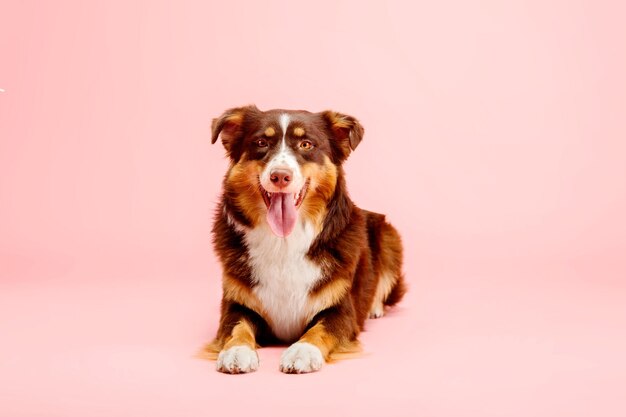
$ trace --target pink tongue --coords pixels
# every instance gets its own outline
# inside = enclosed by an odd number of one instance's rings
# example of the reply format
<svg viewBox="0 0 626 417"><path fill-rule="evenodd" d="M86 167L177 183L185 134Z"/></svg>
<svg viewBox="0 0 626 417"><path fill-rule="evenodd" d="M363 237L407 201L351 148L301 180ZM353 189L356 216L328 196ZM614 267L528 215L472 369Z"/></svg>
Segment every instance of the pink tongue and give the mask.
<svg viewBox="0 0 626 417"><path fill-rule="evenodd" d="M267 217L268 222L273 233L280 237L285 237L291 233L294 227L297 217L294 199L294 194L290 193L271 193L270 206L268 210Z"/></svg>

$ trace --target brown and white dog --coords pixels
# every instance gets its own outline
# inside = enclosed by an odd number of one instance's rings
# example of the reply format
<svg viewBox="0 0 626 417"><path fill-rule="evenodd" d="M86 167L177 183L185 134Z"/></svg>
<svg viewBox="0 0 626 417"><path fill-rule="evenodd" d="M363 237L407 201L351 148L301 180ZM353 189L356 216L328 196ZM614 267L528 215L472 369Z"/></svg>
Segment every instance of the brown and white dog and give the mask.
<svg viewBox="0 0 626 417"><path fill-rule="evenodd" d="M406 292L402 271L402 244L397 232L380 214L358 209L347 195L342 164L361 141L364 129L355 118L331 111L320 112L279 110L261 111L253 105L229 110L212 122L212 144L220 139L230 159L230 165L223 181L223 190L213 229L214 248L223 267L223 292L220 323L216 338L206 349L216 355L218 372L243 373L257 370L259 363L256 347L263 345L282 343L292 344L281 356L280 370L287 373L305 373L319 370L325 361L342 353L354 351L358 344L357 339L366 319L384 316L384 307L396 304Z"/></svg>

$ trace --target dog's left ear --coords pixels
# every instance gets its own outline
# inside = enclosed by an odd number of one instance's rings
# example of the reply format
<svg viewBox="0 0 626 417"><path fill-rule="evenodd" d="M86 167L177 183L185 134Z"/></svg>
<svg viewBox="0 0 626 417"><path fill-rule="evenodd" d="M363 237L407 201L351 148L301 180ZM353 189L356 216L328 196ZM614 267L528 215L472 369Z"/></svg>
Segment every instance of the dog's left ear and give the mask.
<svg viewBox="0 0 626 417"><path fill-rule="evenodd" d="M332 111L324 111L322 114L335 138L338 142L343 152L345 158L358 146L362 139L364 134L364 128L357 119L351 116Z"/></svg>

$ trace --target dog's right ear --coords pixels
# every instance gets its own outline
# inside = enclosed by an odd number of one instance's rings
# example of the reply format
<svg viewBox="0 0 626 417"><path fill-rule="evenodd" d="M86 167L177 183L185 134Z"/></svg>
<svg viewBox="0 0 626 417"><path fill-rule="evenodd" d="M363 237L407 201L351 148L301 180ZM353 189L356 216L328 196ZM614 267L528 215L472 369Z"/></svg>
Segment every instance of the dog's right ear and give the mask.
<svg viewBox="0 0 626 417"><path fill-rule="evenodd" d="M255 105L233 108L226 111L219 117L212 120L212 134L211 143L214 144L219 138L230 156L232 157L234 148L243 135L243 127L246 120L253 115L257 114L261 111Z"/></svg>

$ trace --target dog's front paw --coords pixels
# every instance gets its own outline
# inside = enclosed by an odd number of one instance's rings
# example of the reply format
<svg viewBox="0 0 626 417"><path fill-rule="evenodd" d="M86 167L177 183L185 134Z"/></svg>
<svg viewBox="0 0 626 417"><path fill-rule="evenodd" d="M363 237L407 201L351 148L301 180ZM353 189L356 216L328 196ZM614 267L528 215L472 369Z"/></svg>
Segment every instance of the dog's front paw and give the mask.
<svg viewBox="0 0 626 417"><path fill-rule="evenodd" d="M322 353L318 347L312 344L305 342L297 342L290 346L283 354L281 358L280 370L285 373L307 373L317 371L322 367L324 360Z"/></svg>
<svg viewBox="0 0 626 417"><path fill-rule="evenodd" d="M244 373L255 371L258 369L259 361L257 352L249 347L244 345L234 346L226 350L223 350L219 353L217 361L217 370L220 372L233 374Z"/></svg>

